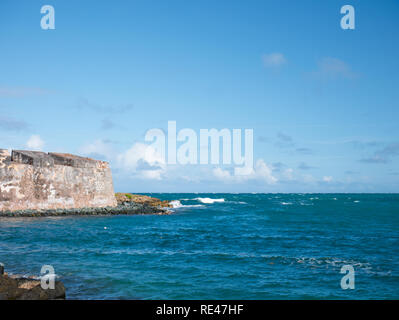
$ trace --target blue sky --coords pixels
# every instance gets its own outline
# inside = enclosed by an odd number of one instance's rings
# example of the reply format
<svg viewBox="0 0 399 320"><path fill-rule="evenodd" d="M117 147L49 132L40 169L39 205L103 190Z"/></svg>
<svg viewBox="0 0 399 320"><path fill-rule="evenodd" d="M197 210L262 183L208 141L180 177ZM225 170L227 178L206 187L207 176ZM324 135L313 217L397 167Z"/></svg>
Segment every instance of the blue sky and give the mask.
<svg viewBox="0 0 399 320"><path fill-rule="evenodd" d="M392 0L378 2L361 0L341 1L193 1L21 1L0 2L0 148L69 152L107 160L111 163L116 191L137 192L398 192L399 188L399 43L399 2ZM254 155L257 173L247 179L237 179L217 172L228 172L229 168L195 165L159 165L153 159L141 158L145 132L152 128L166 129L168 120L176 120L178 129L191 128L198 132L202 128L249 128L254 130ZM356 30L344 30L340 28L341 8L346 3L355 7ZM45 3L55 7L55 30L42 30L40 9ZM141 171L144 163L158 172L153 176Z"/></svg>

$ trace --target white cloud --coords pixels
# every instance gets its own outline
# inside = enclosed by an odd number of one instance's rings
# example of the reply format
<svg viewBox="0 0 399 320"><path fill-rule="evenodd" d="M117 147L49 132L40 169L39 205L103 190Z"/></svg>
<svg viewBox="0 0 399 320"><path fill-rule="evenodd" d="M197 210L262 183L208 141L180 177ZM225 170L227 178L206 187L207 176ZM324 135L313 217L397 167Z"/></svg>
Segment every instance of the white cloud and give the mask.
<svg viewBox="0 0 399 320"><path fill-rule="evenodd" d="M285 169L283 173L283 177L288 180L293 180L293 170L292 168L289 168Z"/></svg>
<svg viewBox="0 0 399 320"><path fill-rule="evenodd" d="M282 53L272 53L268 54L264 54L262 57L263 63L265 67L279 67L283 65L287 62L286 59Z"/></svg>
<svg viewBox="0 0 399 320"><path fill-rule="evenodd" d="M119 155L117 161L119 167L128 172L132 175L140 177L140 178L161 180L166 172L166 166L165 159L158 153L156 151L154 147L141 143L135 143L132 147L125 152Z"/></svg>
<svg viewBox="0 0 399 320"><path fill-rule="evenodd" d="M236 175L234 171L234 166L222 167L214 167L211 165L179 165L181 164L168 165L165 158L160 154L154 146L138 142L134 144L128 149L118 154L113 149L112 143L102 140L97 140L92 143L81 147L80 150L83 154L94 156L96 154L106 156L119 179L132 179L143 180L164 181L158 183L169 183L173 184L178 182L187 183L194 185L201 183L221 183L231 185L237 184L242 186L249 185L274 185L277 189L287 183L291 185L295 182L303 185L314 186L319 183L331 185L334 181L333 177L327 175L317 179L311 175L299 174L290 167L276 166L266 163L264 159L259 159L255 161L254 167L249 169L247 175ZM41 147L40 143L36 143L35 147ZM40 137L31 140L41 141ZM33 148L33 142L29 145Z"/></svg>
<svg viewBox="0 0 399 320"><path fill-rule="evenodd" d="M92 143L82 146L79 150L79 152L87 156L95 158L98 160L105 160L105 159L109 160L113 158L114 152L112 145L110 143L100 139L99 139L97 140L96 140Z"/></svg>
<svg viewBox="0 0 399 320"><path fill-rule="evenodd" d="M357 74L353 72L351 68L348 64L343 61L339 59L330 57L322 58L318 63L318 70L313 73L317 76L324 78L333 78L331 79L342 77L340 78L345 78L352 79L357 77Z"/></svg>
<svg viewBox="0 0 399 320"><path fill-rule="evenodd" d="M26 143L26 147L34 151L40 151L42 150L45 143L44 142L40 137L39 135L32 135L28 140Z"/></svg>
<svg viewBox="0 0 399 320"><path fill-rule="evenodd" d="M213 175L218 179L223 180L227 180L231 179L231 175L229 171L227 170L223 170L223 169L219 167L214 169L213 170Z"/></svg>
<svg viewBox="0 0 399 320"><path fill-rule="evenodd" d="M317 182L317 179L310 174L304 174L303 176L302 174L302 179L304 183L311 184L313 184Z"/></svg>
<svg viewBox="0 0 399 320"><path fill-rule="evenodd" d="M228 182L242 182L250 180L259 180L267 183L268 184L275 184L278 180L273 174L271 166L267 165L263 159L258 159L256 162L254 167L248 175L234 175L228 170L224 170L218 167L218 168L213 169L213 173L214 177L221 181Z"/></svg>
<svg viewBox="0 0 399 320"><path fill-rule="evenodd" d="M260 159L256 161L254 173L255 178L260 178L270 184L277 182L277 178L275 178L272 174L272 170L270 166L266 164L264 160L262 159Z"/></svg>
<svg viewBox="0 0 399 320"><path fill-rule="evenodd" d="M221 182L225 184L236 185L252 184L257 185L274 185L281 186L287 183L298 183L302 185L315 185L318 183L330 184L334 182L333 176L322 176L322 178L316 178L308 174L300 174L288 166L281 165L277 166L266 163L264 159L257 159L253 168L249 168L247 175L236 175L234 171L235 166L228 166L214 167L211 165L182 165L180 164L168 165L165 158L160 154L154 146L144 143L137 142L128 149L120 153L116 153L111 143L103 140L97 140L92 143L86 145L80 148L80 152L88 156L91 156L102 160L100 155L103 155L112 163L111 166L120 179L129 179L164 181L164 183L175 183L178 181L192 184ZM35 147L42 147L39 142Z"/></svg>

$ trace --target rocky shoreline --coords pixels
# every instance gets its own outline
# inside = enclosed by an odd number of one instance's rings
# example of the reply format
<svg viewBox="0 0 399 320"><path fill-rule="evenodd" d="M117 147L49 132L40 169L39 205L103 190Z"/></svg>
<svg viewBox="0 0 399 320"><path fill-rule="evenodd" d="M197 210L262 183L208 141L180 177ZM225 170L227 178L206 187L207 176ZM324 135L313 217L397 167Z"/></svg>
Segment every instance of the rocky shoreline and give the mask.
<svg viewBox="0 0 399 320"><path fill-rule="evenodd" d="M166 215L171 214L171 210L167 209L171 207L168 201L162 201L156 198L141 195L137 195L125 193L117 193L116 197L118 205L115 207L91 208L67 209L28 210L8 211L0 211L0 217L36 217L59 216L101 216L105 215L109 216L114 215L140 215L147 214Z"/></svg>
<svg viewBox="0 0 399 320"><path fill-rule="evenodd" d="M0 300L45 300L66 299L66 291L64 286L62 282L56 280L54 285L54 289L43 289L41 286L41 280L36 277L26 277L15 275L9 275L6 273L4 273L4 268L0 263Z"/></svg>

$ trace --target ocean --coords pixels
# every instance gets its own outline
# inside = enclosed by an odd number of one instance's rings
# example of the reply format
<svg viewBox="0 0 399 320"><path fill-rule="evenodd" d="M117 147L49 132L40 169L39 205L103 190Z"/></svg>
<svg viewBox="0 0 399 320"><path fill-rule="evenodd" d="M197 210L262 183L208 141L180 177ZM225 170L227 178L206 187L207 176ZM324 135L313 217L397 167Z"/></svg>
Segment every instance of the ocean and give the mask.
<svg viewBox="0 0 399 320"><path fill-rule="evenodd" d="M39 275L42 265L52 265L58 277L65 285L68 299L399 299L399 194L147 194L173 202L174 214L165 216L149 215L126 216L19 218L0 218L0 259L9 273ZM341 279L346 275L339 272L344 265L352 265L354 272L354 289L341 289Z"/></svg>

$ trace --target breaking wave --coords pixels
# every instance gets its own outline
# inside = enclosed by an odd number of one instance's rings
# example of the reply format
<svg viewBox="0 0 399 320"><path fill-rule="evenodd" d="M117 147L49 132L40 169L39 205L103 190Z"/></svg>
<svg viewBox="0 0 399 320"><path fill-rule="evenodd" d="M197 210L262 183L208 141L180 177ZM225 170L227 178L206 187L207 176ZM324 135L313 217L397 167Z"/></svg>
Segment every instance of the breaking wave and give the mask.
<svg viewBox="0 0 399 320"><path fill-rule="evenodd" d="M193 199L196 200L202 203L207 204L220 203L225 202L225 199L221 198L221 199L203 198L197 198Z"/></svg>
<svg viewBox="0 0 399 320"><path fill-rule="evenodd" d="M168 203L173 206L171 207L175 209L181 208L196 207L203 207L203 205L186 205L182 204L179 200L175 200Z"/></svg>

